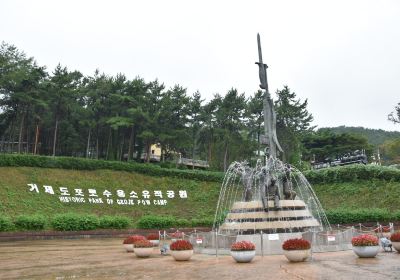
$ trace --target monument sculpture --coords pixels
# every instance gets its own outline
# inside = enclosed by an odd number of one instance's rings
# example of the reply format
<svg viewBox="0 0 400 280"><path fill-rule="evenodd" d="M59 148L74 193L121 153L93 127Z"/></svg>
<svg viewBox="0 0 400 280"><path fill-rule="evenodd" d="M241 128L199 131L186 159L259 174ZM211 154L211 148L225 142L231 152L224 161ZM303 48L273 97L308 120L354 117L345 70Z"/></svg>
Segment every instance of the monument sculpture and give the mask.
<svg viewBox="0 0 400 280"><path fill-rule="evenodd" d="M230 165L226 173L221 189L214 221L214 230L221 232L235 232L241 234L253 234L257 232L270 233L283 233L291 234L329 227L329 223L318 199L309 183L302 173L293 166L284 163L277 157L284 152L278 141L276 130L276 115L273 101L269 92L267 77L267 64L264 64L262 56L260 36L257 34L258 51L259 59L256 63L259 68L260 87L264 93L263 105L264 123L264 132L263 143L266 147L266 155L265 162L259 159L255 167L250 167L247 162L235 162Z"/></svg>

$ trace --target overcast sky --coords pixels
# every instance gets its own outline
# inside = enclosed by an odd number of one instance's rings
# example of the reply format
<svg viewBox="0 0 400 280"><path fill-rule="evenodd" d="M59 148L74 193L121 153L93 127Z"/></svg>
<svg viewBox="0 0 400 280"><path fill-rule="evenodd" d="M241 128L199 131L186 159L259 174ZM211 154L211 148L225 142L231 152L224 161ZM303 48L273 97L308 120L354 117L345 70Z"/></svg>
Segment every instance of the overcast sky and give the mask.
<svg viewBox="0 0 400 280"><path fill-rule="evenodd" d="M140 76L148 82L157 78L169 88L177 83L187 88L189 95L197 90L208 100L216 93L225 94L232 86L249 96L259 89L258 69L254 62L258 60L256 34L260 32L264 61L269 65L268 76L271 93L287 84L302 100L309 99L309 110L314 116L314 124L320 127L346 125L400 131L400 125L396 126L387 121L387 116L400 100L400 1L337 1L204 1L150 1L70 1L34 1L0 0L0 40L14 45L36 59L39 65L46 65L50 72L59 63L73 70L80 70L86 75L92 75L96 67L110 76L122 72L129 78Z"/></svg>

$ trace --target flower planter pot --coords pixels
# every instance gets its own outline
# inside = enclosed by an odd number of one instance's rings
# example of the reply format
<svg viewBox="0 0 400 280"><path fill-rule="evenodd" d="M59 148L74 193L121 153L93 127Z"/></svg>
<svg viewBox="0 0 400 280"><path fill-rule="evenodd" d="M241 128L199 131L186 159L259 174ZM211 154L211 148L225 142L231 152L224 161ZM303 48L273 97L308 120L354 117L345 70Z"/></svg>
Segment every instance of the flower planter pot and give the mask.
<svg viewBox="0 0 400 280"><path fill-rule="evenodd" d="M134 252L134 248L133 244L123 244L126 251L129 252Z"/></svg>
<svg viewBox="0 0 400 280"><path fill-rule="evenodd" d="M150 248L136 248L135 247L134 252L136 256L141 258L148 257L153 253L153 249L152 247Z"/></svg>
<svg viewBox="0 0 400 280"><path fill-rule="evenodd" d="M178 251L176 250L170 250L170 253L173 258L177 261L185 261L189 260L192 256L193 254L193 250L182 250Z"/></svg>
<svg viewBox="0 0 400 280"><path fill-rule="evenodd" d="M396 251L400 253L400 242L392 242L392 246Z"/></svg>
<svg viewBox="0 0 400 280"><path fill-rule="evenodd" d="M252 260L255 256L255 250L250 250L252 251L230 251L231 255L236 262L241 263L247 263L252 261Z"/></svg>
<svg viewBox="0 0 400 280"><path fill-rule="evenodd" d="M159 246L159 240L148 240L152 243L153 243L154 246Z"/></svg>
<svg viewBox="0 0 400 280"><path fill-rule="evenodd" d="M284 254L289 261L294 262L301 262L305 261L310 257L311 253L311 249L306 249L308 250L283 250L284 252Z"/></svg>
<svg viewBox="0 0 400 280"><path fill-rule="evenodd" d="M378 253L380 249L380 246L353 246L353 250L356 255L361 258L370 258L375 257Z"/></svg>

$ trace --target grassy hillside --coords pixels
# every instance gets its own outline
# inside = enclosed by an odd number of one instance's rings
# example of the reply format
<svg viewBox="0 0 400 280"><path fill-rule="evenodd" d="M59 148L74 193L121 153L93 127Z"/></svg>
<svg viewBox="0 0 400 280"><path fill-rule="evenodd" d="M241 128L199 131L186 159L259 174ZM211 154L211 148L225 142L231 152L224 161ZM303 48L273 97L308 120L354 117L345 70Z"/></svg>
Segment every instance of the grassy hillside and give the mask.
<svg viewBox="0 0 400 280"><path fill-rule="evenodd" d="M129 171L103 170L76 170L52 168L28 167L0 167L0 216L8 216L12 218L25 214L29 215L40 214L50 218L61 213L94 214L98 216L111 215L127 216L134 222L144 215L172 216L189 220L200 219L212 219L215 211L220 189L220 182L141 174ZM389 213L399 213L384 219L389 220L393 217L400 217L400 205L398 201L400 197L400 182L399 171L394 169L359 166L337 168L315 172L306 172L320 201L327 212L339 210L349 211L363 209L368 212L373 212L380 209ZM167 198L167 205L120 205L116 204L117 190L124 190L127 195L133 190L139 194L144 190L148 190L152 195L155 190L161 190L165 199L167 190L175 191L175 198ZM106 198L102 195L104 190L110 191L115 204L63 203L59 200L59 187L67 187L72 195L75 188L82 188L88 200L88 189L96 189L100 197ZM43 185L51 185L57 193L53 195L44 192ZM36 183L39 188L39 193L29 191L28 183ZM186 199L178 197L179 190L186 190L188 195ZM367 218L363 220L377 221L376 218ZM341 221L347 220L341 217L335 219ZM149 200L159 199L153 196Z"/></svg>
<svg viewBox="0 0 400 280"><path fill-rule="evenodd" d="M321 203L326 210L341 208L351 209L368 208L375 208L386 209L392 211L400 210L400 182L396 182L373 179L374 180L367 180L351 182L336 183L314 184L313 187Z"/></svg>
<svg viewBox="0 0 400 280"><path fill-rule="evenodd" d="M50 217L55 214L68 212L87 213L99 215L125 215L135 219L146 214L169 215L188 219L209 217L213 216L219 193L219 183L213 182L206 182L168 177L154 177L130 172L105 170L85 171L24 167L0 167L0 214L14 217L21 214L43 214ZM139 194L142 190L148 190L151 194L155 190L161 190L165 198L166 190L174 190L176 198L168 198L167 206L147 205L119 205L115 203L117 190L123 190L128 194L133 190ZM84 190L86 199L88 198L87 189L93 188L97 190L97 193L101 193L106 189L113 194L114 205L81 203L61 203L58 198L58 187L68 187L70 193L74 192L74 188L80 188ZM28 183L36 183L39 187L39 193L29 192ZM56 194L52 195L44 192L43 185L51 185L55 190ZM179 198L178 194L179 190L187 190L188 199ZM153 196L150 200L157 199Z"/></svg>

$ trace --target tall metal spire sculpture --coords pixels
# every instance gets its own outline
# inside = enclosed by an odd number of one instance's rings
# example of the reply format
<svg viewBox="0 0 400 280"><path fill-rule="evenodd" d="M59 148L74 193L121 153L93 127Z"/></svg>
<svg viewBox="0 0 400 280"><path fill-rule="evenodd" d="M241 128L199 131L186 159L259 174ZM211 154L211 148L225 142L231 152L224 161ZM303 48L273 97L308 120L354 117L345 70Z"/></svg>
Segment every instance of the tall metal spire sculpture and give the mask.
<svg viewBox="0 0 400 280"><path fill-rule="evenodd" d="M276 129L276 114L274 108L273 101L269 92L268 86L266 69L268 68L267 64L264 64L262 58L261 44L260 40L260 36L261 35L257 34L259 61L255 63L258 64L259 68L260 88L263 90L265 90L263 103L264 119L264 124L265 138L268 149L269 156L273 158L277 158L277 148L282 154L283 152L281 147L277 138Z"/></svg>

